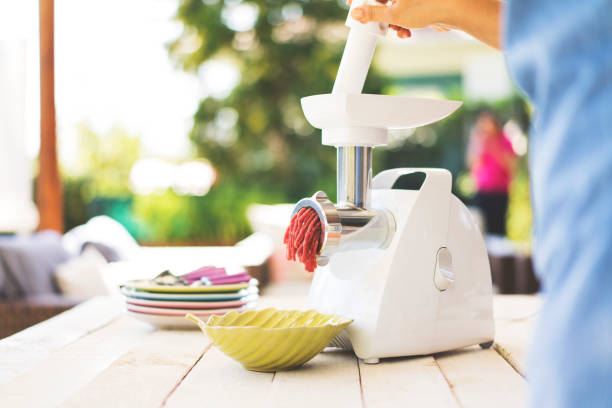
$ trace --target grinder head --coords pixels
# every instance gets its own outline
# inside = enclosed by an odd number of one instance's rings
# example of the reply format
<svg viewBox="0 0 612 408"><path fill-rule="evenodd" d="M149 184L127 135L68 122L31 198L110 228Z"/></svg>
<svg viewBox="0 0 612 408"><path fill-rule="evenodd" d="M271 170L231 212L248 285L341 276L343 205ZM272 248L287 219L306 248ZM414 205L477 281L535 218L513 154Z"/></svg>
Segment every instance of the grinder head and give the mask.
<svg viewBox="0 0 612 408"><path fill-rule="evenodd" d="M333 204L323 191L319 191L310 198L304 198L297 203L293 211L293 215L305 207L310 207L315 211L321 223L321 248L317 258L317 264L324 267L334 253L358 249L377 248L386 248L390 242L396 228L394 217L389 211L381 209L375 210L370 210L354 207L339 207Z"/></svg>
<svg viewBox="0 0 612 408"><path fill-rule="evenodd" d="M340 218L338 211L334 205L329 199L325 192L319 191L309 198L304 198L299 201L293 209L292 216L298 213L302 208L309 207L316 211L322 226L322 235L320 240L321 244L321 250L317 258L317 263L322 266L329 262L329 257L339 245L342 230L342 226L340 222Z"/></svg>

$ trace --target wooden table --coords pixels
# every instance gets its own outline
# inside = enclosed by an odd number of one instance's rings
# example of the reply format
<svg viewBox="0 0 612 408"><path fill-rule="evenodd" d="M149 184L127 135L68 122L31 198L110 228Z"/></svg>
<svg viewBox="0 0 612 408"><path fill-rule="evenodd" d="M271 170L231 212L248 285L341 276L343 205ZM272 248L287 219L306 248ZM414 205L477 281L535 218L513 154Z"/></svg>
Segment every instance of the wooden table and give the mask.
<svg viewBox="0 0 612 408"><path fill-rule="evenodd" d="M246 370L211 346L201 331L172 331L158 330L124 314L120 298L95 298L55 317L0 341L0 407L70 406L77 407L187 407L191 406L228 407L246 404L250 407L423 407L518 407L524 405L526 391L525 372L525 349L529 332L541 300L533 296L495 296L496 344L492 349L485 350L475 347L423 357L387 359L376 365L365 365L350 353L328 349L299 369L275 373L257 373ZM300 307L305 301L305 284L270 288L260 302L260 306Z"/></svg>

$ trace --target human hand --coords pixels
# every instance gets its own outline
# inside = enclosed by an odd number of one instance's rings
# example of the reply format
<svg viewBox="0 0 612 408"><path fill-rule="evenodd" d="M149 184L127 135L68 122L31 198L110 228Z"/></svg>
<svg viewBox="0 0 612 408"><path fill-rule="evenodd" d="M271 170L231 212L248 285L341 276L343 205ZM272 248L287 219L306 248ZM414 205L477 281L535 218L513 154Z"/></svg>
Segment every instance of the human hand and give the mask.
<svg viewBox="0 0 612 408"><path fill-rule="evenodd" d="M376 0L382 4L378 6L366 5L354 8L351 12L351 17L361 23L374 22L386 22L395 30L400 38L406 38L411 36L410 29L428 27L438 31L448 31L452 29L462 30L489 45L499 49L501 44L500 39L500 20L501 10L505 3L499 0ZM348 0L349 6L352 0Z"/></svg>
<svg viewBox="0 0 612 408"><path fill-rule="evenodd" d="M443 17L445 13L445 5L443 0L376 0L382 5L378 6L368 5L357 7L351 11L351 17L356 20L365 23L373 21L377 21L389 23L390 27L395 30L399 38L407 38L411 36L410 28L420 28L428 26L437 31L449 31L452 27L443 23ZM351 5L352 0L348 0L346 4Z"/></svg>

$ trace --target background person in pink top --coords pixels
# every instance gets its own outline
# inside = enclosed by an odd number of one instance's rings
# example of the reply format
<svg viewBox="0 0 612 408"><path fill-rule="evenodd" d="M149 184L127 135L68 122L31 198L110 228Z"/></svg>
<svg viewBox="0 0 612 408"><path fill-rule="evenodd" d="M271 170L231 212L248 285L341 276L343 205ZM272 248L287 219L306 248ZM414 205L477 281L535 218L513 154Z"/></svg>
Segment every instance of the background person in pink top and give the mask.
<svg viewBox="0 0 612 408"><path fill-rule="evenodd" d="M467 153L467 162L476 186L477 193L475 199L475 203L483 213L487 234L506 235L506 215L508 207L508 192L515 167L516 157L511 144L504 134L497 118L492 112L483 112L478 117L471 133Z"/></svg>

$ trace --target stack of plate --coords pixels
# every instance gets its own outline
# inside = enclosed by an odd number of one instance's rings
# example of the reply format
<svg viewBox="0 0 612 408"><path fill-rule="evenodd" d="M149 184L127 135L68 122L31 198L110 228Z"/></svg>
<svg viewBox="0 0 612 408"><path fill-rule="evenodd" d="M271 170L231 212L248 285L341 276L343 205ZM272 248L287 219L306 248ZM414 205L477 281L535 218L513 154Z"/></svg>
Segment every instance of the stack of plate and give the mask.
<svg viewBox="0 0 612 408"><path fill-rule="evenodd" d="M225 268L204 267L185 275L175 276L168 272L164 272L151 280L141 280L129 281L120 288L125 297L128 314L159 327L190 328L195 327L183 317L189 313L205 320L212 315L222 315L233 310L243 310L252 307L258 296L257 280L252 278L245 272L237 274L227 275Z"/></svg>

